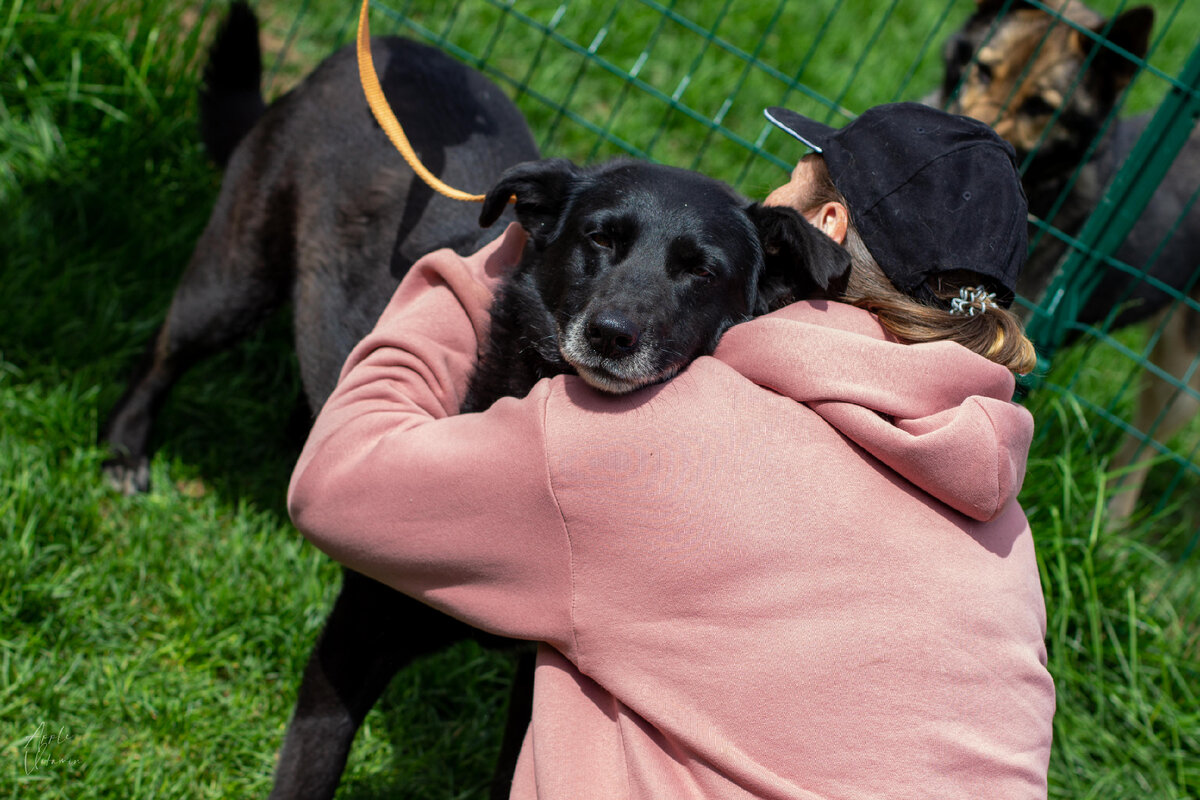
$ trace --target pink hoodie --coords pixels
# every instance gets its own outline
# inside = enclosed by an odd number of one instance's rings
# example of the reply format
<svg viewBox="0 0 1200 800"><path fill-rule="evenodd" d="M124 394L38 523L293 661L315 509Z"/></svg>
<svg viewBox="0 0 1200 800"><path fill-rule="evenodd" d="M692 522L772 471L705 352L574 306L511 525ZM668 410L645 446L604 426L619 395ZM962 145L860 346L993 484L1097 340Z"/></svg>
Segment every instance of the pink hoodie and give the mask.
<svg viewBox="0 0 1200 800"><path fill-rule="evenodd" d="M335 559L487 631L540 642L533 712L511 797L568 800L622 798L1045 798L1055 690L1045 667L1043 602L1030 530L1016 500L1033 427L1028 412L1009 401L1014 384L1008 371L952 343L905 346L892 341L868 312L837 303L801 302L728 331L718 349L669 382L622 397L603 396L572 376L541 381L524 399L503 399L485 413L455 416L486 325L495 282L519 259L526 236L517 226L469 259L441 250L413 266L373 331L352 353L295 469L288 502L298 528Z"/></svg>

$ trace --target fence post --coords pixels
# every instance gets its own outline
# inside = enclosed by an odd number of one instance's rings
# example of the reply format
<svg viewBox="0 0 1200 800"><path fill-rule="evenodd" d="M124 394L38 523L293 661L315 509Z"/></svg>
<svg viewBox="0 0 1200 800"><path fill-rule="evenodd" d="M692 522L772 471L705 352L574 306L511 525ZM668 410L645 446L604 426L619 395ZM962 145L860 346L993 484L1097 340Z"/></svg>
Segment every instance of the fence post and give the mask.
<svg viewBox="0 0 1200 800"><path fill-rule="evenodd" d="M1040 360L1048 360L1061 343L1108 266L1105 262L1119 247L1128 235L1190 134L1200 113L1200 45L1197 45L1150 122L1077 237L1082 246L1072 249L1043 296L1043 310L1030 320L1026 333L1038 346Z"/></svg>

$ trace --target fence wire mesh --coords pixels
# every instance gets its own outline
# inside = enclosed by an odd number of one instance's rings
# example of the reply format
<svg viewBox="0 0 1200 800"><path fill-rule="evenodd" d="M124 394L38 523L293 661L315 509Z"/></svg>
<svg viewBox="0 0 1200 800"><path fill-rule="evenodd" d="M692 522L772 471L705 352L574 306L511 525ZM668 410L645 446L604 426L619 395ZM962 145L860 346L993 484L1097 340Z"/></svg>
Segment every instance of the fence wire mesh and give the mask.
<svg viewBox="0 0 1200 800"><path fill-rule="evenodd" d="M622 154L695 169L726 181L750 197L761 198L782 179L804 150L765 122L762 108L780 104L838 126L877 103L910 100L932 102L983 118L1017 145L1031 203L1031 253L1058 266L1017 298L1044 362L1030 384L1032 406L1045 391L1067 397L1080 411L1068 424L1051 415L1038 421L1046 437L1060 424L1087 425L1095 446L1113 454L1113 511L1119 516L1174 509L1181 523L1200 535L1200 141L1194 129L1200 106L1200 5L1193 0L1152 0L1153 22L1143 50L1125 31L1143 12L1122 0L1096 0L1087 7L1058 0L779 0L750 3L731 0L377 0L371 5L374 34L398 33L435 45L488 74L510 93L527 117L544 154L590 163ZM279 89L289 81L288 50L298 38L314 49L352 39L357 3L303 0L299 14L266 11L281 55L270 72ZM980 91L992 94L989 116L966 110ZM1065 77L1044 67L1073 56L1078 67ZM1130 260L1121 243L1149 236ZM1147 127L1131 128L1128 118L1148 115ZM999 69L1015 70L1002 93ZM1146 204L1153 226L1137 227ZM1098 74L1124 75L1105 86ZM1088 165L1111 162L1098 176Z"/></svg>

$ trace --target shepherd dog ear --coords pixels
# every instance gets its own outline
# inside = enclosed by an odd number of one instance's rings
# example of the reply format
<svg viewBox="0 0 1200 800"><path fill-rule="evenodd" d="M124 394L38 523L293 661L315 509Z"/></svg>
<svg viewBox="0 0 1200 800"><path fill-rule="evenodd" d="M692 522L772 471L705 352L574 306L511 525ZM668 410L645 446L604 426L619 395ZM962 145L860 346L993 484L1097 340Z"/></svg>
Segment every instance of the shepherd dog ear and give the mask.
<svg viewBox="0 0 1200 800"><path fill-rule="evenodd" d="M518 221L538 247L544 245L555 229L566 203L567 195L574 180L580 173L580 169L566 159L547 159L518 164L506 170L485 197L479 219L481 227L488 227L498 219L510 198L516 195L515 213Z"/></svg>
<svg viewBox="0 0 1200 800"><path fill-rule="evenodd" d="M845 288L850 266L850 256L846 250L812 225L791 207L765 206L755 203L745 209L756 227L764 256L764 271L760 278L755 313L765 313L795 300L818 296L839 296Z"/></svg>
<svg viewBox="0 0 1200 800"><path fill-rule="evenodd" d="M1101 35L1108 29L1107 40L1113 44L1126 50L1138 59L1143 59L1147 53L1155 15L1152 7L1140 6L1124 12L1111 22L1104 21L1092 27L1094 33ZM1138 70L1136 62L1100 44L1091 68L1094 72L1109 82L1109 90L1114 96L1124 90ZM1075 45L1081 53L1086 53L1097 45L1078 31L1072 31Z"/></svg>

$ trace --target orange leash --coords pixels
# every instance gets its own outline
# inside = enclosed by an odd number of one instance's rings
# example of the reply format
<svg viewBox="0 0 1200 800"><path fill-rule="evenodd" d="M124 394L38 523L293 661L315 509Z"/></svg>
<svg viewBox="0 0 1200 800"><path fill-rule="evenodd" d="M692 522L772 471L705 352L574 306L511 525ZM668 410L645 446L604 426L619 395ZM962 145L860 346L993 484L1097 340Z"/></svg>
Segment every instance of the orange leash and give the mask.
<svg viewBox="0 0 1200 800"><path fill-rule="evenodd" d="M425 167L413 149L399 122L389 106L380 85L371 54L368 15L369 0L363 0L357 32L357 50L360 79L370 109L386 134L416 174L437 192L452 199L471 202L483 202L485 195L472 195L447 185Z"/></svg>

